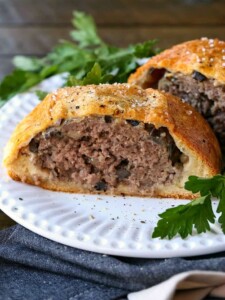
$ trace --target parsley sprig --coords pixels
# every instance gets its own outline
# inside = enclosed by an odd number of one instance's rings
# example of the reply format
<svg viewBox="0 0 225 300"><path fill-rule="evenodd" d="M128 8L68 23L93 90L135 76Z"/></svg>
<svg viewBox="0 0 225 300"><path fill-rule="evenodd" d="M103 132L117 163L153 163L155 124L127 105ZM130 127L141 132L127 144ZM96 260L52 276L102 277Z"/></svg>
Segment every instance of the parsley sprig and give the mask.
<svg viewBox="0 0 225 300"><path fill-rule="evenodd" d="M224 234L225 234L225 176L217 175L211 178L202 178L194 176L190 176L188 180L185 184L186 189L194 193L200 193L200 197L192 201L185 205L180 205L176 207L168 209L159 215L160 219L157 224L152 235L153 239L158 237L163 238L167 237L170 239L179 234L183 239L192 234L193 228L196 229L197 233L202 233L210 230L210 223L214 223L216 217L212 208L212 197L218 198L218 204L216 212L220 214L218 221Z"/></svg>
<svg viewBox="0 0 225 300"><path fill-rule="evenodd" d="M14 57L13 62L15 68L13 72L4 78L0 85L0 106L13 96L19 93L26 91L39 83L43 80L53 75L66 72L69 74L66 85L70 86L73 85L98 84L103 83L126 82L129 75L132 72L139 66L139 59L149 57L156 54L155 41L151 40L146 42L128 46L127 48L121 48L109 45L104 42L97 33L97 29L93 18L85 13L76 11L73 15L72 23L74 27L70 34L72 41L62 40L54 47L52 51L42 58L21 56ZM42 100L44 94L39 92L38 94Z"/></svg>

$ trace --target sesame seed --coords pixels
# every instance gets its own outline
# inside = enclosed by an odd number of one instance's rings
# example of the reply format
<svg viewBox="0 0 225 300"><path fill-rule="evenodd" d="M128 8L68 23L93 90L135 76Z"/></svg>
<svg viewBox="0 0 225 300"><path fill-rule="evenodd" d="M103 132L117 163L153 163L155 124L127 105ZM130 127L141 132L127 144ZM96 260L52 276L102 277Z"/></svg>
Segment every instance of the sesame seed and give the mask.
<svg viewBox="0 0 225 300"><path fill-rule="evenodd" d="M222 49L222 53L225 53L225 49Z"/></svg>
<svg viewBox="0 0 225 300"><path fill-rule="evenodd" d="M214 58L210 58L210 60L208 61L213 62L214 60Z"/></svg>
<svg viewBox="0 0 225 300"><path fill-rule="evenodd" d="M66 97L70 94L68 94L68 90L64 90L64 94Z"/></svg>
<svg viewBox="0 0 225 300"><path fill-rule="evenodd" d="M222 59L225 60L225 56L222 56Z"/></svg>
<svg viewBox="0 0 225 300"><path fill-rule="evenodd" d="M222 67L225 68L225 61L223 64L222 62Z"/></svg>
<svg viewBox="0 0 225 300"><path fill-rule="evenodd" d="M202 51L205 52L207 50L204 48L202 48Z"/></svg>
<svg viewBox="0 0 225 300"><path fill-rule="evenodd" d="M201 40L203 41L207 41L209 39L206 37L202 37Z"/></svg>

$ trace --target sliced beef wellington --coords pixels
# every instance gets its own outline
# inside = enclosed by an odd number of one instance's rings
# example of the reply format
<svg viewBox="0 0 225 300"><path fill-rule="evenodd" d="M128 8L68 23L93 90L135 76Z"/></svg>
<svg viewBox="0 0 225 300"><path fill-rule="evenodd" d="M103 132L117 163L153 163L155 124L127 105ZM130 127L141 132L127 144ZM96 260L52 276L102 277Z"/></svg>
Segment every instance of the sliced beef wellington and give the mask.
<svg viewBox="0 0 225 300"><path fill-rule="evenodd" d="M185 102L189 103L203 115L213 129L225 153L225 42L214 39L201 38L203 39L186 42L175 46L150 59L146 64L137 69L135 73L130 76L129 82L140 86L143 88L147 88L151 87L168 92L179 97Z"/></svg>
<svg viewBox="0 0 225 300"><path fill-rule="evenodd" d="M190 175L208 177L214 175L220 171L220 149L215 136L205 120L190 105L182 103L178 98L152 89L143 90L139 87L126 84L105 85L67 88L59 89L56 93L48 95L16 128L5 150L5 157L4 162L10 176L14 179L52 190L79 193L97 193L165 197L190 198L194 196L184 189L184 183Z"/></svg>

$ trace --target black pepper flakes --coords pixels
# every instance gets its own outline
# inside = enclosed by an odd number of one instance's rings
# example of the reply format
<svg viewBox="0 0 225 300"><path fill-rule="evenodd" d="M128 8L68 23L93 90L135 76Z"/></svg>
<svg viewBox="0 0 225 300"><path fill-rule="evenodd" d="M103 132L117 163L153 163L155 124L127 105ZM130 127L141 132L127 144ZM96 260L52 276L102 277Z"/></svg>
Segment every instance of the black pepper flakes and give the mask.
<svg viewBox="0 0 225 300"><path fill-rule="evenodd" d="M81 107L79 106L75 106L76 109L79 109Z"/></svg>

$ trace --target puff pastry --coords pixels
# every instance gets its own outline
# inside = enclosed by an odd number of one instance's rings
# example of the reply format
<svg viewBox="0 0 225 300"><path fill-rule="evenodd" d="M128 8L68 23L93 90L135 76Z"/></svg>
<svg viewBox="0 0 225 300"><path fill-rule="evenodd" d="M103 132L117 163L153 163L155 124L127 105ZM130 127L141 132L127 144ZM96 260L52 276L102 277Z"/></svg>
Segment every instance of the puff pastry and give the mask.
<svg viewBox="0 0 225 300"><path fill-rule="evenodd" d="M129 83L136 84L144 88L153 87L173 94L181 98L183 101L187 102L197 109L207 120L217 136L225 153L225 42L214 39L203 38L199 40L189 41L175 46L150 59L146 64L137 69L135 73L130 76Z"/></svg>
<svg viewBox="0 0 225 300"><path fill-rule="evenodd" d="M10 176L14 179L52 190L79 193L97 193L165 197L190 198L195 197L184 189L184 183L190 175L194 175L206 177L214 175L220 171L220 163L221 157L219 145L212 131L205 120L190 105L182 103L177 97L151 89L144 90L139 87L127 84L106 85L77 87L59 89L56 93L50 94L17 126L5 150L4 163Z"/></svg>

